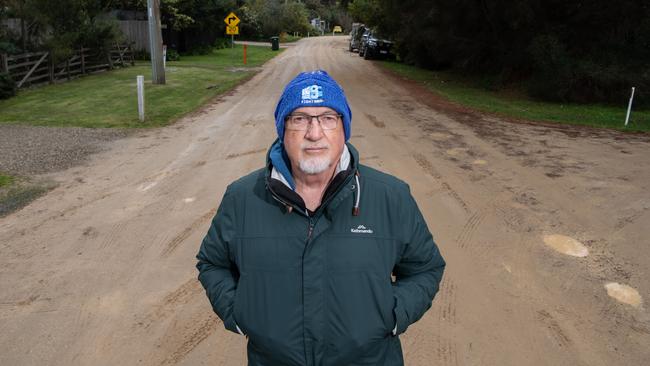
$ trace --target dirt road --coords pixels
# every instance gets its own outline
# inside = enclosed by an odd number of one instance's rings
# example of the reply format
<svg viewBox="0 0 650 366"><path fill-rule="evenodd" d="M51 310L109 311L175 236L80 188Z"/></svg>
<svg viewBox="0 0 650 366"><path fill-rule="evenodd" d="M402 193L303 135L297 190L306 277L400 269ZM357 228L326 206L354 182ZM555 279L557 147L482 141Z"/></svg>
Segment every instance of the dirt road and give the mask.
<svg viewBox="0 0 650 366"><path fill-rule="evenodd" d="M361 153L361 162L397 175L409 183L448 264L443 284L431 310L402 337L407 365L650 365L650 317L644 301L627 293L626 304L609 296L605 285L613 281L636 289L641 297L650 298L650 137L576 128L508 122L453 107L347 51L344 37L321 37L301 41L265 66L261 73L229 95L175 125L117 141L111 150L98 154L89 165L55 174L60 187L0 222L0 365L245 365L245 339L222 329L196 279L194 256L228 182L262 165L265 152L274 138L273 108L284 84L299 71L325 67L344 86L353 110L353 143ZM546 244L556 233L581 241L579 257L563 254Z"/></svg>

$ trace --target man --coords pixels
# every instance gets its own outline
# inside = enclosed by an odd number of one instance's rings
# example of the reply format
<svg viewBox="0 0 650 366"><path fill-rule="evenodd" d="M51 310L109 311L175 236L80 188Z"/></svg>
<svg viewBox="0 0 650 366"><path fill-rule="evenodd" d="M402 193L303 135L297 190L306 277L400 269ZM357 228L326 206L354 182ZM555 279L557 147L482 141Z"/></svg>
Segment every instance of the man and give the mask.
<svg viewBox="0 0 650 366"><path fill-rule="evenodd" d="M248 338L248 364L258 366L307 365L311 366L330 365L337 366L360 365L386 366L403 365L403 356L398 336L425 313L438 289L445 263L406 184L391 176L359 164L358 152L347 141L350 137L351 113L343 90L325 71L319 70L300 74L286 86L275 111L278 138L270 148L265 167L238 180L229 186L197 256L200 280L214 309L228 330L244 335Z"/></svg>

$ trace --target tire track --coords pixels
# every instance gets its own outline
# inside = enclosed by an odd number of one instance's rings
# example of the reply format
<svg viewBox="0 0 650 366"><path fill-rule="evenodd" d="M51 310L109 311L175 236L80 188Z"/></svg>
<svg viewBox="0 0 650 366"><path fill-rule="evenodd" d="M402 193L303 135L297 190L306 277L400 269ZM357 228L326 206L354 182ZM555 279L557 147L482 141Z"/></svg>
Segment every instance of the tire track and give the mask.
<svg viewBox="0 0 650 366"><path fill-rule="evenodd" d="M174 330L173 339L181 339L180 345L159 364L162 365L175 365L180 361L204 340L217 330L217 326L220 322L214 314L208 314L210 315L200 320L189 322L184 322L185 326L179 333L177 329Z"/></svg>
<svg viewBox="0 0 650 366"><path fill-rule="evenodd" d="M487 210L481 209L477 211L468 219L458 235L456 239L456 243L461 249L465 249L470 240L473 236L476 229L481 223L485 215Z"/></svg>
<svg viewBox="0 0 650 366"><path fill-rule="evenodd" d="M555 341L557 346L561 348L565 348L569 347L572 343L571 339L567 336L561 327L558 322L550 313L545 310L538 310L537 313L537 320L543 323L552 337Z"/></svg>
<svg viewBox="0 0 650 366"><path fill-rule="evenodd" d="M212 209L200 217L178 234L170 241L165 245L161 253L161 257L166 257L173 253L181 243L187 239L191 234L204 224L204 222L212 218L216 213L216 209Z"/></svg>
<svg viewBox="0 0 650 366"><path fill-rule="evenodd" d="M439 334L436 338L437 347L436 349L439 362L436 364L447 366L458 366L458 354L456 350L455 344L448 339L441 337Z"/></svg>
<svg viewBox="0 0 650 366"><path fill-rule="evenodd" d="M365 114L365 115L375 127L383 129L386 126L384 122L379 120L378 118L373 115L366 113Z"/></svg>
<svg viewBox="0 0 650 366"><path fill-rule="evenodd" d="M444 321L449 322L452 326L456 324L456 284L451 278L444 282L442 287L440 296L437 300L442 302L440 309L438 318L440 321Z"/></svg>
<svg viewBox="0 0 650 366"><path fill-rule="evenodd" d="M113 225L100 245L99 248L101 250L109 248L116 244L123 233L128 232L124 229L127 223L126 221L122 221Z"/></svg>
<svg viewBox="0 0 650 366"><path fill-rule="evenodd" d="M429 175L435 179L440 181L441 186L461 207L467 214L471 212L468 205L452 187L446 182L442 179L442 175L435 169L433 165L425 156L418 153L411 153L411 155L419 166L423 169L425 173Z"/></svg>
<svg viewBox="0 0 650 366"><path fill-rule="evenodd" d="M203 289L201 285L197 279L192 278L164 297L160 304L156 306L154 310L150 313L142 320L137 322L135 326L147 329L153 324L159 321L159 320L167 318L175 312L180 307L189 303L193 299L200 295Z"/></svg>
<svg viewBox="0 0 650 366"><path fill-rule="evenodd" d="M225 160L228 160L241 157L244 156L251 155L259 153L266 152L267 150L265 147L264 149L260 149L252 150L240 153L236 153L228 154L225 158Z"/></svg>

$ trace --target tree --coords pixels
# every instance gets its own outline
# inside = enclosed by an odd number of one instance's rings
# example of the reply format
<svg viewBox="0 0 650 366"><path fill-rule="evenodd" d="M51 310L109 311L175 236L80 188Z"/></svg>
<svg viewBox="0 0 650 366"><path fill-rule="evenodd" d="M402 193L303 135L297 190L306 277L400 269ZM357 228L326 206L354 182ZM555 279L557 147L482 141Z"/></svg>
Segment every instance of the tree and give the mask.
<svg viewBox="0 0 650 366"><path fill-rule="evenodd" d="M267 0L248 0L240 9L244 20L241 25L247 36L251 36L255 38L266 38L272 36L278 35L283 32L291 33L292 32L306 33L310 28L308 20L309 12L304 3L293 1Z"/></svg>
<svg viewBox="0 0 650 366"><path fill-rule="evenodd" d="M393 35L401 59L420 66L436 69L451 69L492 79L491 87L497 88L513 83L528 84L530 94L547 99L583 102L623 102L633 84L650 91L650 74L646 65L650 62L650 4L643 0L572 2L556 0L429 0L354 0L349 3L350 13L357 19ZM639 102L650 99L639 94Z"/></svg>

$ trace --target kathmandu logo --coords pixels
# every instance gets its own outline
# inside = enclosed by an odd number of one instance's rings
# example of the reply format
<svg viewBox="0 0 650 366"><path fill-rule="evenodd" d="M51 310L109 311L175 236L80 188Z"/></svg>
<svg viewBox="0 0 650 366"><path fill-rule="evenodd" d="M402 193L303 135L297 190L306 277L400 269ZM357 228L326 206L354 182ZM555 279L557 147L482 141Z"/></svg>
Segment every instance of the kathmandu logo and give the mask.
<svg viewBox="0 0 650 366"><path fill-rule="evenodd" d="M306 104L321 103L323 102L323 91L321 86L317 85L312 85L305 88L303 88L301 92L302 96L302 104Z"/></svg>
<svg viewBox="0 0 650 366"><path fill-rule="evenodd" d="M363 233L372 234L373 232L373 230L367 228L363 225L360 225L356 228L352 228L350 229L352 233Z"/></svg>

